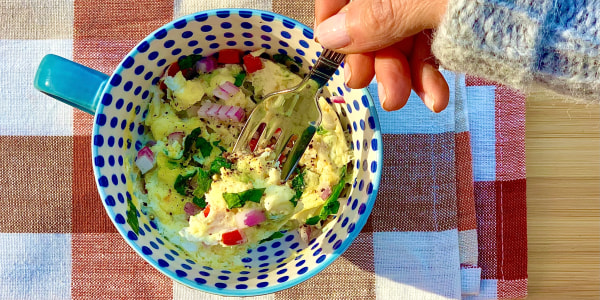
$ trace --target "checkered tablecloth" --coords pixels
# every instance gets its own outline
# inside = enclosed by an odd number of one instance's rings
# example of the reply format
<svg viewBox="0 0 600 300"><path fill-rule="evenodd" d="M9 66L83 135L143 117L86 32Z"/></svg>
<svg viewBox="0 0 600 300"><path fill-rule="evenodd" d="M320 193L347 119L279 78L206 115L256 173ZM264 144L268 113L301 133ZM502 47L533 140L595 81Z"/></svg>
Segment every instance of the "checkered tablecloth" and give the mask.
<svg viewBox="0 0 600 300"><path fill-rule="evenodd" d="M289 16L309 25L313 24L313 2L309 0L174 0L101 1L83 0L0 0L0 203L0 299L211 299L219 297L190 289L170 280L138 257L119 235L105 214L93 180L91 157L92 117L42 94L33 88L33 75L44 54L54 53L109 74L136 43L158 27L176 17L203 10L221 7L242 7L269 10ZM527 256L525 178L525 111L523 94L479 79L447 72L446 77L451 89L451 104L440 114L430 113L415 95L404 109L396 112L385 112L378 107L384 142L384 166L379 194L368 223L350 248L337 261L313 278L288 290L254 298L265 299L499 299L526 297L527 292ZM369 87L378 106L374 84Z"/></svg>

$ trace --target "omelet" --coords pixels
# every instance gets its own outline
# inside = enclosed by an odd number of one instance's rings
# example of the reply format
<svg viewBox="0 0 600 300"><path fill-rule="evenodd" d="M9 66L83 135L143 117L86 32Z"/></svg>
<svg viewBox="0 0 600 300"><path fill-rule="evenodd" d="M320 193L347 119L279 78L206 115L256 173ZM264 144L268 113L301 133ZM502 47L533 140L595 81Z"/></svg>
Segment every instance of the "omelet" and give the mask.
<svg viewBox="0 0 600 300"><path fill-rule="evenodd" d="M352 151L348 138L332 105L322 97L319 101L322 112L322 123L298 165L296 174L289 181L281 181L280 162L269 147L244 154L235 154L231 152L247 116L265 94L297 85L303 79L289 69L294 60L280 56L267 57L262 50L250 53L229 51L206 57L192 55L170 65L154 89L144 124L147 129L147 142L138 153L135 164L142 182L140 189L134 193L163 236L201 263L212 267L229 269L244 268L242 260L249 248L255 247L262 242L280 237L282 231L293 230L303 226L311 226L317 229L329 218L337 213L340 205L338 198L351 177L348 166L352 159Z"/></svg>

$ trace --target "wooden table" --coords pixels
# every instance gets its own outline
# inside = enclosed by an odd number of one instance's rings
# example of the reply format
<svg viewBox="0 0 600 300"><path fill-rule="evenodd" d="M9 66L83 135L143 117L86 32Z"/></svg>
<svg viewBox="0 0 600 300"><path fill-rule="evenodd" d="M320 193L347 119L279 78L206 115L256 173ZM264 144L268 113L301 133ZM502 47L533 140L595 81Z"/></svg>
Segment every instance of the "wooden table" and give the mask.
<svg viewBox="0 0 600 300"><path fill-rule="evenodd" d="M538 89L528 97L526 115L526 144L527 184L529 271L529 299L600 299L600 105L589 105L570 102L561 97Z"/></svg>

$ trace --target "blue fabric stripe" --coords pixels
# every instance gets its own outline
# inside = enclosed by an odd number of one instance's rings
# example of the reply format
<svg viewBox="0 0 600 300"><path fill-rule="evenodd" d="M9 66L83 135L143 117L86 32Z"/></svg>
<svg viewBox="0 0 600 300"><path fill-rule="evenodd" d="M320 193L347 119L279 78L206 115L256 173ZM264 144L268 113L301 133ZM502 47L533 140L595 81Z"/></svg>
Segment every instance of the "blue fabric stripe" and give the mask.
<svg viewBox="0 0 600 300"><path fill-rule="evenodd" d="M0 299L38 299L42 297L46 299L71 299L71 271L72 267L71 252L71 234L33 233L0 233L0 257L0 281L4 285L0 292Z"/></svg>
<svg viewBox="0 0 600 300"><path fill-rule="evenodd" d="M382 109L379 101L376 83L372 83L368 87L375 103L383 134L436 134L455 131L455 121L454 117L455 113L454 109L455 103L455 94L451 92L449 106L442 112L437 114L432 112L425 106L420 98L413 92L412 93L405 107L396 111L388 112ZM451 91L455 91L456 79L456 74L445 71L443 73Z"/></svg>
<svg viewBox="0 0 600 300"><path fill-rule="evenodd" d="M495 121L495 86L471 86L466 88L467 94L467 102L469 125L471 137L473 166L473 175L475 181L495 181L496 177L496 167L495 146L496 142Z"/></svg>

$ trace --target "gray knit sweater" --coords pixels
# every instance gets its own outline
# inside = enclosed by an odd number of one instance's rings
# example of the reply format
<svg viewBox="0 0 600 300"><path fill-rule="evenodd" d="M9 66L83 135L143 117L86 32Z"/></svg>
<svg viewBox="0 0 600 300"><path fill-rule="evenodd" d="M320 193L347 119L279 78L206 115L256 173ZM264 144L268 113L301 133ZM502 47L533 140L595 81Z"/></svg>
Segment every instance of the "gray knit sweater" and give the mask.
<svg viewBox="0 0 600 300"><path fill-rule="evenodd" d="M434 54L444 68L486 78L526 91L534 85L541 85L563 94L598 101L600 97L600 0L449 0L448 11L434 38L432 48Z"/></svg>

